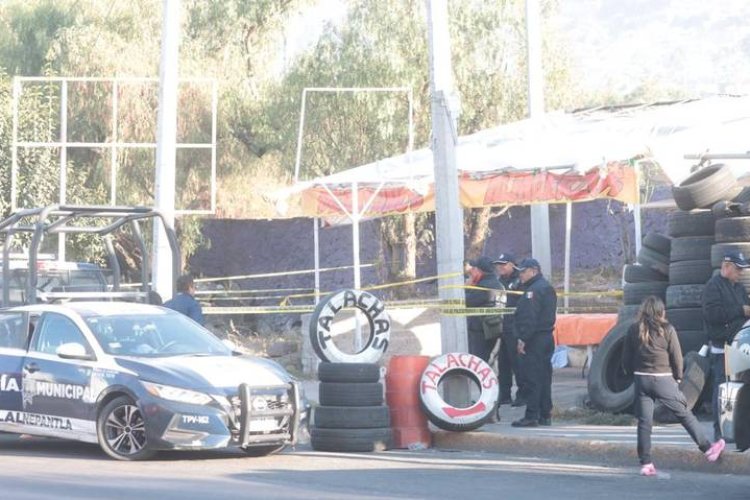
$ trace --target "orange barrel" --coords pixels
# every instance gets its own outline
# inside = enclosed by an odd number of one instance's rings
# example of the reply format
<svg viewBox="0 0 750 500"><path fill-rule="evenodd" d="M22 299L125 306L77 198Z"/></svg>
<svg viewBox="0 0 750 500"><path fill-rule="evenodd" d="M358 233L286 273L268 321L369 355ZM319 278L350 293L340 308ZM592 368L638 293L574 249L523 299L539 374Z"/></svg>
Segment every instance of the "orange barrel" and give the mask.
<svg viewBox="0 0 750 500"><path fill-rule="evenodd" d="M428 419L420 407L419 390L419 383L422 373L429 364L431 359L429 356L412 356L403 355L392 357L389 363L385 379L386 389L386 402L390 411L393 434L393 448L411 448L415 447L426 448L431 446L431 434L428 427Z"/></svg>

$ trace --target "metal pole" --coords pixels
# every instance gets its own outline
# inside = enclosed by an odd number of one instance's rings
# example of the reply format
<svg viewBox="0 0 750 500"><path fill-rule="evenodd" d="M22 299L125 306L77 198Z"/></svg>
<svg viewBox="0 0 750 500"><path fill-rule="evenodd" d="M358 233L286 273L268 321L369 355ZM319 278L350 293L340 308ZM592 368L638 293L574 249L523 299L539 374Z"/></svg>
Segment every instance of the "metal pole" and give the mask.
<svg viewBox="0 0 750 500"><path fill-rule="evenodd" d="M642 171L640 162L638 163L635 170L636 176L636 182L638 197L638 199L633 207L634 226L635 236L635 252L636 256L640 252L642 239L641 201L640 198L640 184Z"/></svg>
<svg viewBox="0 0 750 500"><path fill-rule="evenodd" d="M435 172L437 263L439 294L441 301L455 304L464 300L462 287L464 251L463 246L463 211L460 205L455 153L457 116L449 110L448 101L454 93L450 55L450 41L448 25L447 0L426 0L427 11L432 127L433 142L432 146ZM466 322L463 316L440 314L442 352L468 352L468 344Z"/></svg>
<svg viewBox="0 0 750 500"><path fill-rule="evenodd" d="M117 80L113 80L112 87L113 91L112 102L113 109L112 114L112 146L110 150L111 171L110 173L111 185L110 204L116 207L117 201L116 203L117 198L116 194L117 190L117 155L118 151L116 145L118 141L118 126L119 104L119 86ZM142 258L146 258L145 254Z"/></svg>
<svg viewBox="0 0 750 500"><path fill-rule="evenodd" d="M526 13L528 72L528 102L529 118L534 119L541 118L544 114L544 79L542 65L542 50L540 26L540 13L539 0L526 0ZM533 204L530 209L531 225L532 255L539 261L543 271L549 278L551 274L551 252L549 218L549 204Z"/></svg>
<svg viewBox="0 0 750 500"><path fill-rule="evenodd" d="M21 83L18 77L14 77L13 84L12 117L12 140L11 163L11 210L15 211L17 208L18 171L17 159L18 137L18 110L21 91Z"/></svg>
<svg viewBox="0 0 750 500"><path fill-rule="evenodd" d="M60 133L60 166L59 179L60 183L59 190L59 203L63 206L67 201L66 193L67 189L67 113L68 88L67 80L63 80L61 86ZM58 236L58 261L66 261L65 250L65 234L61 232Z"/></svg>
<svg viewBox="0 0 750 500"><path fill-rule="evenodd" d="M571 248L572 215L572 202L568 202L566 205L565 241L565 257L564 280L564 290L565 294L564 299L564 309L567 314L569 305L570 279L570 270Z"/></svg>
<svg viewBox="0 0 750 500"><path fill-rule="evenodd" d="M352 204L351 211L352 225L353 255L354 289L359 290L361 286L360 251L360 229L359 225L361 217L360 216L358 190L358 184L355 180L352 184ZM360 352L362 348L361 329L362 327L359 315L355 313L355 325L354 346L355 352Z"/></svg>
<svg viewBox="0 0 750 500"><path fill-rule="evenodd" d="M319 218L313 218L314 226L314 234L313 232L314 240L314 303L317 305L320 299L320 259L319 236Z"/></svg>
<svg viewBox="0 0 750 500"><path fill-rule="evenodd" d="M299 181L299 173L301 160L302 144L304 125L305 118L306 100L307 89L303 89L302 95L301 106L300 119L298 133L298 138L296 155L295 164L295 174L294 181L295 183Z"/></svg>
<svg viewBox="0 0 750 500"><path fill-rule="evenodd" d="M173 256L166 233L167 229L164 224L174 225L176 140L179 38L181 4L180 0L163 0L163 24L160 69L158 121L156 160L156 180L155 184L156 200L156 208L163 214L164 221L154 221L154 248L152 281L157 292L166 299L172 296L173 288Z"/></svg>

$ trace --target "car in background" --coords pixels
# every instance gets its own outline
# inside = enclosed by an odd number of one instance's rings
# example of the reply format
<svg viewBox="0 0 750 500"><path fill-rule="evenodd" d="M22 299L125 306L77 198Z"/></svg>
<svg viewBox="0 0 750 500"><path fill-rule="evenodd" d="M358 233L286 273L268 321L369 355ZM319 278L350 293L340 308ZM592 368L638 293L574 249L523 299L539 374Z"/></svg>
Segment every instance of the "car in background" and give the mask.
<svg viewBox="0 0 750 500"><path fill-rule="evenodd" d="M160 450L196 450L237 447L254 456L270 454L296 442L303 410L299 383L276 362L237 353L206 329L179 313L153 305L119 302L72 302L64 304L35 304L0 310L0 431L70 439L98 444L111 457L121 460L147 459Z"/></svg>
<svg viewBox="0 0 750 500"><path fill-rule="evenodd" d="M37 260L37 294L36 301L41 302L52 302L56 300L56 296L62 294L86 292L103 293L108 292L108 284L104 270L95 264L82 262L68 262L56 260L51 256L44 256L47 258ZM29 272L28 259L15 257L10 260L8 276L0 274L0 288L7 285L9 294L9 306L21 305L27 303L26 296L26 286ZM65 300L77 300L69 298Z"/></svg>

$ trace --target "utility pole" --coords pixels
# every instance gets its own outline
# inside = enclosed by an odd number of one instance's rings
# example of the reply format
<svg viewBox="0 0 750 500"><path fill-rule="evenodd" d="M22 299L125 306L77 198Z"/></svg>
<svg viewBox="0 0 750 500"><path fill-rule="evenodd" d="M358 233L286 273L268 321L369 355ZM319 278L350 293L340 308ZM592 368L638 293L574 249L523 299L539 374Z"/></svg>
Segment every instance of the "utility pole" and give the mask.
<svg viewBox="0 0 750 500"><path fill-rule="evenodd" d="M163 214L166 223L174 227L177 105L179 40L181 5L180 0L163 0L163 26L161 47L157 142L156 155L155 206ZM153 238L154 244L152 280L153 288L167 301L173 294L173 282L172 253L165 231L159 227L162 222L155 219L153 230L154 234Z"/></svg>
<svg viewBox="0 0 750 500"><path fill-rule="evenodd" d="M535 120L544 116L544 77L542 65L542 53L539 0L526 0L527 55L528 61L528 102L529 118ZM551 252L549 218L549 207L547 203L530 205L532 254L539 262L544 273L550 278L551 272Z"/></svg>
<svg viewBox="0 0 750 500"><path fill-rule="evenodd" d="M460 205L455 153L457 138L458 98L454 92L452 75L450 41L448 26L447 0L426 0L428 28L432 129L432 146L435 175L437 263L440 302L454 304L464 300L463 289L463 262L464 258L463 211ZM469 352L465 317L442 314L440 318L442 352Z"/></svg>

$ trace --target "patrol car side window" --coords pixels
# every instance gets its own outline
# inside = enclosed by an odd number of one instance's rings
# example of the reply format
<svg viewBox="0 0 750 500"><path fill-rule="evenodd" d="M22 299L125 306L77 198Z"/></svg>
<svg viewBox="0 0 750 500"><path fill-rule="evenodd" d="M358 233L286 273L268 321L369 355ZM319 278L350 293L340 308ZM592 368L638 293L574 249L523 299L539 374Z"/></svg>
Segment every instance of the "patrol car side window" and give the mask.
<svg viewBox="0 0 750 500"><path fill-rule="evenodd" d="M56 354L57 348L66 343L79 343L85 347L87 353L91 354L92 351L84 336L77 326L68 318L62 315L54 313L47 313L42 316L40 323L36 326L32 343L31 350L33 351L51 354Z"/></svg>
<svg viewBox="0 0 750 500"><path fill-rule="evenodd" d="M23 313L13 312L0 313L0 348L10 348L25 349L28 337L28 330L26 326L26 320Z"/></svg>

